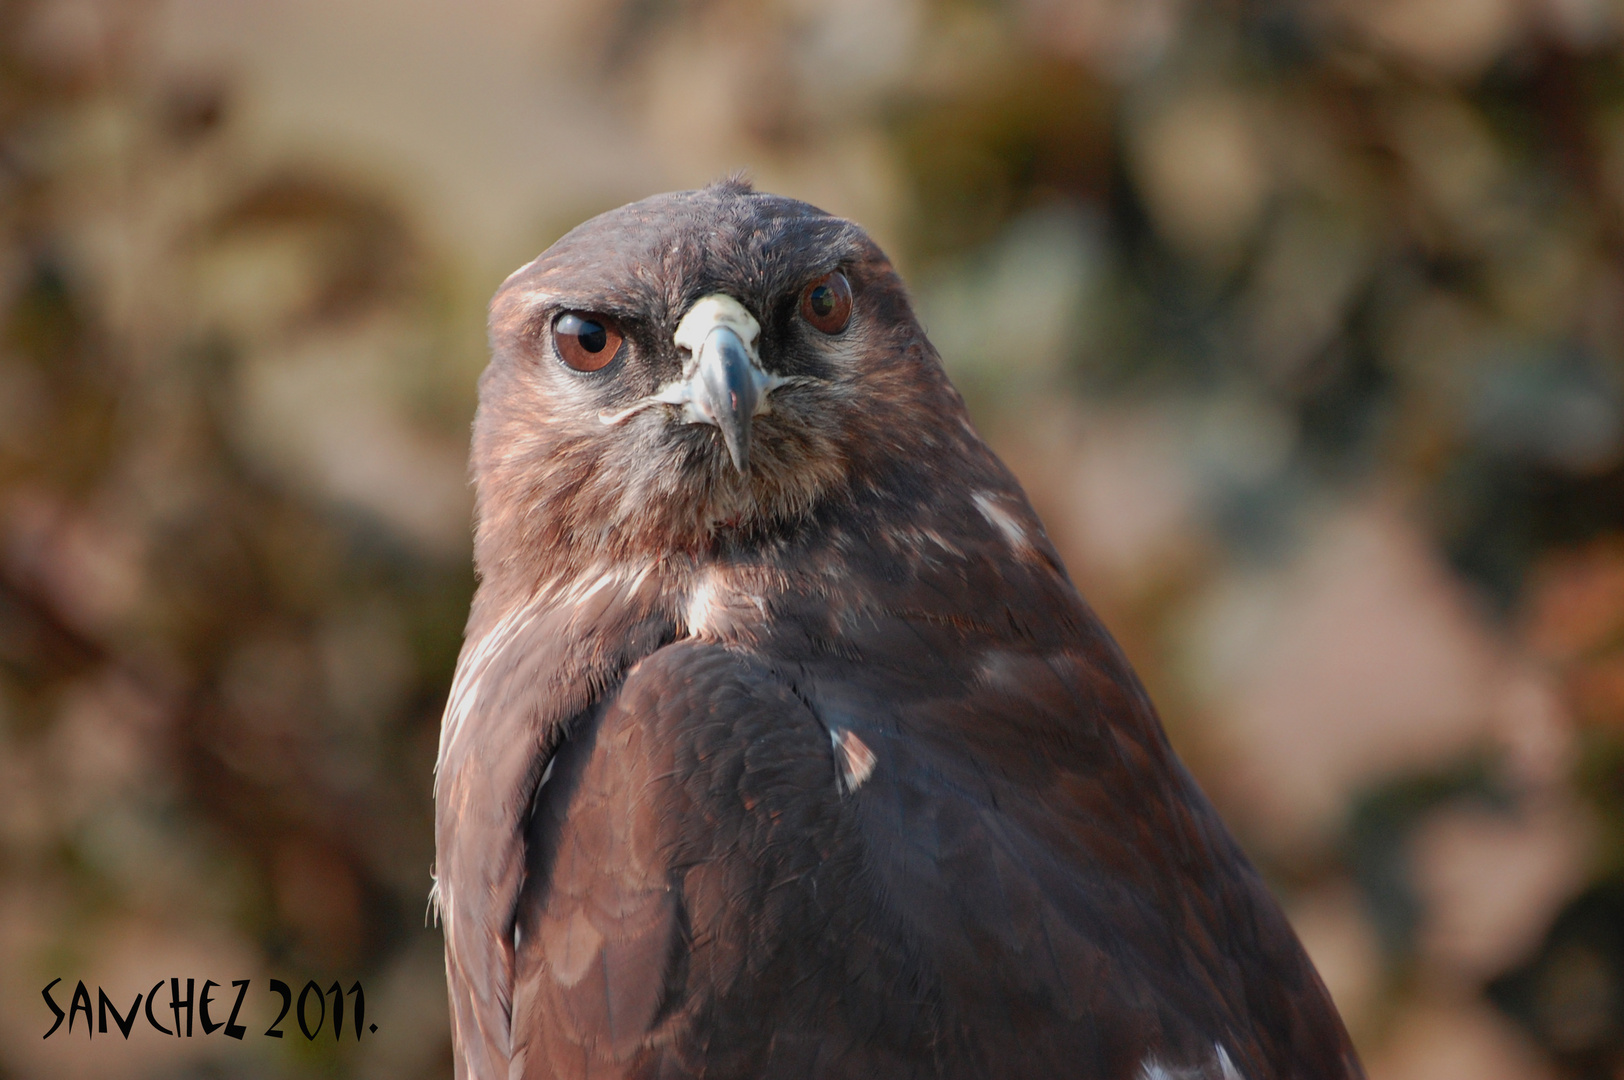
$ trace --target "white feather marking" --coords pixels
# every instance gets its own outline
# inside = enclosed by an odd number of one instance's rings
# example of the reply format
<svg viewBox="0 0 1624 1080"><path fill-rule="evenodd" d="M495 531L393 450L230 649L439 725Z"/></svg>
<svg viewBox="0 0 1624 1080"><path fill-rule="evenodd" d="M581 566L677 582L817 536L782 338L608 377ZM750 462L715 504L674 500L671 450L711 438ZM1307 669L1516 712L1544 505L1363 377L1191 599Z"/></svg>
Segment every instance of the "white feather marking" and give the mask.
<svg viewBox="0 0 1624 1080"><path fill-rule="evenodd" d="M877 756L856 733L844 728L835 728L830 733L835 753L840 789L847 794L854 792L872 775L877 763Z"/></svg>
<svg viewBox="0 0 1624 1080"><path fill-rule="evenodd" d="M1230 1058L1225 1047L1219 1043L1214 1043L1215 1057L1210 1063L1182 1067L1165 1064L1153 1053L1147 1056L1140 1066L1137 1080L1245 1080Z"/></svg>
<svg viewBox="0 0 1624 1080"><path fill-rule="evenodd" d="M556 762L556 756L549 758L538 783L532 806L532 814L534 814L536 803L539 799L542 791L548 784L552 776Z"/></svg>
<svg viewBox="0 0 1624 1080"><path fill-rule="evenodd" d="M1031 548L1031 543L1025 530L1017 520L997 503L995 496L987 492L977 492L971 497L978 510L987 521L1000 531L1011 545L1018 548Z"/></svg>
<svg viewBox="0 0 1624 1080"><path fill-rule="evenodd" d="M572 601L576 606L580 606L597 593L607 587L625 580L625 575L619 570L610 570L601 574Z"/></svg>
<svg viewBox="0 0 1624 1080"><path fill-rule="evenodd" d="M443 717L438 761L443 762L452 748L477 700L482 680L491 663L511 641L518 631L534 617L542 596L538 594L506 615L459 661Z"/></svg>
<svg viewBox="0 0 1624 1080"><path fill-rule="evenodd" d="M588 573L575 576L560 594L558 581L549 583L507 614L471 649L459 661L443 717L438 761L443 762L460 735L465 722L477 703L484 675L509 644L544 608L562 604L581 605L602 590L628 580L626 571L619 567L601 570L594 576ZM638 580L649 572L645 566Z"/></svg>
<svg viewBox="0 0 1624 1080"><path fill-rule="evenodd" d="M783 581L762 573L713 566L701 571L691 582L681 610L681 618L689 636L716 640L750 634L748 610L765 617L769 610L769 597L783 588Z"/></svg>
<svg viewBox="0 0 1624 1080"><path fill-rule="evenodd" d="M628 595L635 594L642 586L648 578L653 569L652 564L646 564L633 575L627 587L626 591Z"/></svg>
<svg viewBox="0 0 1624 1080"><path fill-rule="evenodd" d="M717 584L714 575L706 573L696 582L689 593L683 611L683 620L689 634L696 637L705 636L709 633L715 610L718 605Z"/></svg>
<svg viewBox="0 0 1624 1080"><path fill-rule="evenodd" d="M660 395L656 394L639 400L624 409L614 412L603 411L599 413L599 421L606 426L616 426L640 412L664 400Z"/></svg>

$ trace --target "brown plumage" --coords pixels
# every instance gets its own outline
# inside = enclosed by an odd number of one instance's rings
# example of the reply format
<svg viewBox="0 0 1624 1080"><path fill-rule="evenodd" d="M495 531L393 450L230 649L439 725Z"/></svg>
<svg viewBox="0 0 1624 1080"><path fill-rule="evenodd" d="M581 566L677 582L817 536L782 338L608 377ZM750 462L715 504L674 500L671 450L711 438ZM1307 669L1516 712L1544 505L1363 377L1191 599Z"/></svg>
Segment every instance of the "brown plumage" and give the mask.
<svg viewBox="0 0 1624 1080"><path fill-rule="evenodd" d="M888 261L860 229L806 205L730 183L640 202L584 223L504 283L491 307L492 362L483 379L473 450L480 582L442 734L437 781L438 879L459 1077L832 1077L1329 1078L1362 1076L1334 1007L1274 901L1171 750L1141 685L1069 580L1018 484L974 432Z"/></svg>

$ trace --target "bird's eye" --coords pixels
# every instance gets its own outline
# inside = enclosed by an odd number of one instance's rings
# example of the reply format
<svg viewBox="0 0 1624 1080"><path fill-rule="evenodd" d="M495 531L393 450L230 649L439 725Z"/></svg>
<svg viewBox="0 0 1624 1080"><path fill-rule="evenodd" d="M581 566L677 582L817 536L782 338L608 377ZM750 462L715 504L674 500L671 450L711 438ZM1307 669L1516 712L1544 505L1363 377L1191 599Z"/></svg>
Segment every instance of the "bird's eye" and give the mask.
<svg viewBox="0 0 1624 1080"><path fill-rule="evenodd" d="M852 295L849 283L844 275L838 272L833 272L811 282L803 291L801 302L801 316L812 326L823 333L833 335L846 329L852 310Z"/></svg>
<svg viewBox="0 0 1624 1080"><path fill-rule="evenodd" d="M559 357L569 367L577 371L592 372L603 368L616 358L623 341L623 334L601 316L570 312L566 312L558 317L554 325L554 339Z"/></svg>

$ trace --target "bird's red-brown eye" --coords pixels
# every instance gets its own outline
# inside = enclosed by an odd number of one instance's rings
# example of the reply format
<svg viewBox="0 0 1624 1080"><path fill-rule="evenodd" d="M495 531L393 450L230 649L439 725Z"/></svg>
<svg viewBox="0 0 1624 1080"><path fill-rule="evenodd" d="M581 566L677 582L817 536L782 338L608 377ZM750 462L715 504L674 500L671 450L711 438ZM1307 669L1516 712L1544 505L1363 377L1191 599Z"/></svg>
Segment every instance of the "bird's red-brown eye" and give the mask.
<svg viewBox="0 0 1624 1080"><path fill-rule="evenodd" d="M852 309L852 295L849 283L844 275L834 271L808 284L803 292L801 300L801 316L814 328L825 334L837 334L845 329L849 321Z"/></svg>
<svg viewBox="0 0 1624 1080"><path fill-rule="evenodd" d="M591 372L604 368L617 356L623 341L623 335L610 322L599 316L573 312L566 312L558 317L554 325L554 339L559 357L568 366L576 371Z"/></svg>

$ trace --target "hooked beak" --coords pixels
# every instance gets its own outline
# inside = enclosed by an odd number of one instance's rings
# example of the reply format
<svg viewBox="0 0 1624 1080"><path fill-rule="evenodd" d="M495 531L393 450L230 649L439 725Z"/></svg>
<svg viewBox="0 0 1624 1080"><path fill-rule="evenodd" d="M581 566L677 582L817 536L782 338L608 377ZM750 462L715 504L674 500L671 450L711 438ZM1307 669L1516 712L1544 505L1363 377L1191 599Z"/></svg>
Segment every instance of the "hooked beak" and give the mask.
<svg viewBox="0 0 1624 1080"><path fill-rule="evenodd" d="M599 413L600 422L616 426L655 404L681 405L683 423L713 425L719 429L733 466L741 475L749 470L752 418L770 411L769 394L780 386L813 384L820 380L804 376L771 375L761 367L755 345L760 328L756 319L735 298L718 292L699 299L681 318L673 338L675 345L689 353L680 377L618 412Z"/></svg>
<svg viewBox="0 0 1624 1080"><path fill-rule="evenodd" d="M711 330L698 350L696 371L692 383L692 406L700 421L719 427L732 463L741 474L748 471L752 420L765 388L757 385L756 377L764 375L735 329L720 324Z"/></svg>
<svg viewBox="0 0 1624 1080"><path fill-rule="evenodd" d="M712 424L720 430L731 461L738 473L748 472L753 416L769 411L768 393L785 380L770 376L761 368L755 347L760 324L735 298L719 293L700 298L682 318L673 337L675 344L691 353L681 378L655 395L660 400L682 405L684 422Z"/></svg>

